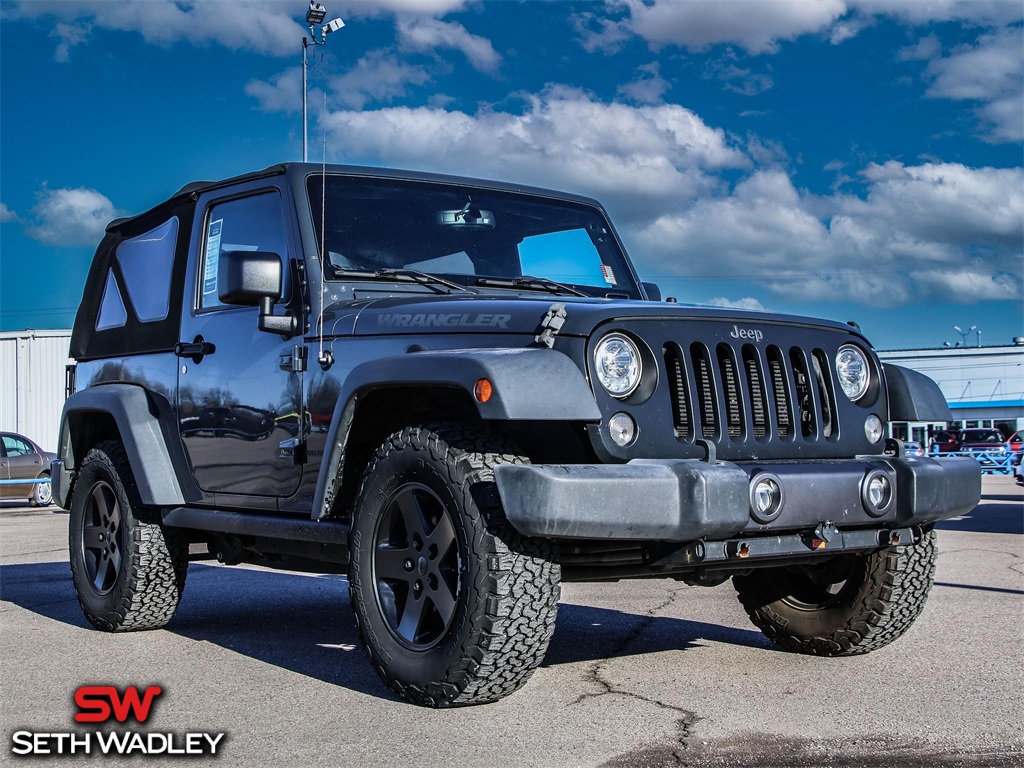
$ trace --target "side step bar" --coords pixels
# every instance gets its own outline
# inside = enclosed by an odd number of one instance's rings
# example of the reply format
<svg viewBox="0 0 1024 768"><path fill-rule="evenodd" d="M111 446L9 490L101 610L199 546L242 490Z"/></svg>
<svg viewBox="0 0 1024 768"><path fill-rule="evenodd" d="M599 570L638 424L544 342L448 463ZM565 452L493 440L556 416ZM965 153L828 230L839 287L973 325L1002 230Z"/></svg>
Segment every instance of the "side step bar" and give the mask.
<svg viewBox="0 0 1024 768"><path fill-rule="evenodd" d="M168 526L223 533L324 544L339 544L347 546L350 526L344 523L326 520L322 521L249 512L245 513L193 507L177 507L162 510L162 522Z"/></svg>

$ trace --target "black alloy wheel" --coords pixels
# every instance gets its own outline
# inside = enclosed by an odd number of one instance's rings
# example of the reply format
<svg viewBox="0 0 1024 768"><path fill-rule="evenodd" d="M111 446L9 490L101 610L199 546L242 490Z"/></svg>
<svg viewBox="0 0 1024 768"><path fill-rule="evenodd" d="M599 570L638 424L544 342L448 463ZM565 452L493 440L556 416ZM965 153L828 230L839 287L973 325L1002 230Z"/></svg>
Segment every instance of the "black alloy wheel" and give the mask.
<svg viewBox="0 0 1024 768"><path fill-rule="evenodd" d="M86 501L85 518L82 538L83 558L88 581L98 595L107 595L115 584L121 569L123 546L123 529L120 507L113 489L106 481L100 480L94 484Z"/></svg>
<svg viewBox="0 0 1024 768"><path fill-rule="evenodd" d="M377 602L391 632L399 642L411 650L424 651L436 645L450 628L454 618L460 589L461 561L451 514L436 493L421 483L409 483L399 487L384 506L384 513L378 520L373 561L373 584Z"/></svg>

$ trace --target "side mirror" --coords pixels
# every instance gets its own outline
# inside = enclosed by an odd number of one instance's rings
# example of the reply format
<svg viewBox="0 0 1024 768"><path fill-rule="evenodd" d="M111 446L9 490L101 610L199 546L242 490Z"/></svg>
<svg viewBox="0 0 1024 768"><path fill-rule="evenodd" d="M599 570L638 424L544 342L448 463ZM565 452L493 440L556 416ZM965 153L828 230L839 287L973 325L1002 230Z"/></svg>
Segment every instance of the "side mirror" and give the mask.
<svg viewBox="0 0 1024 768"><path fill-rule="evenodd" d="M648 300L656 302L660 302L662 300L662 296L660 288L657 284L649 282L643 282L642 286L647 296Z"/></svg>
<svg viewBox="0 0 1024 768"><path fill-rule="evenodd" d="M222 303L240 306L260 306L261 300L269 298L273 304L280 299L282 286L282 258L276 253L255 251L229 251L220 255L218 276L219 298Z"/></svg>
<svg viewBox="0 0 1024 768"><path fill-rule="evenodd" d="M292 315L276 316L272 314L273 305L281 298L283 279L282 259L277 253L256 251L228 251L220 255L218 274L219 298L222 303L239 306L259 306L258 328L262 331L276 333L288 338L295 335L298 323Z"/></svg>

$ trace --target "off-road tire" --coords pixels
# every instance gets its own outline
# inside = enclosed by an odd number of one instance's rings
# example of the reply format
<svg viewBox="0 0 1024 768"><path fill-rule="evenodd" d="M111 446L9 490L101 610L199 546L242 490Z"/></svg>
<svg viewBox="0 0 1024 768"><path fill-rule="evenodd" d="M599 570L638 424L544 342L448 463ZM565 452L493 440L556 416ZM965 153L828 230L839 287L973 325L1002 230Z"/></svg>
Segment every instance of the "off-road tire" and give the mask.
<svg viewBox="0 0 1024 768"><path fill-rule="evenodd" d="M816 610L793 602L792 593L794 570L782 568L756 571L748 576L734 576L734 584L740 601L754 624L774 643L788 650L804 654L826 656L847 656L867 653L887 645L905 633L921 613L933 582L937 552L935 531L927 531L913 546L889 547L868 555L847 555L851 576L838 594L835 603Z"/></svg>
<svg viewBox="0 0 1024 768"><path fill-rule="evenodd" d="M494 702L520 688L542 661L554 628L560 589L560 571L551 542L523 537L507 523L494 482L495 465L529 463L512 443L479 427L443 423L407 428L388 437L371 458L363 476L352 523L349 581L351 602L369 662L393 691L411 703L438 708ZM380 606L375 565L379 521L404 487L426 487L445 505L454 525L461 567L453 619L430 648L412 649L403 644Z"/></svg>
<svg viewBox="0 0 1024 768"><path fill-rule="evenodd" d="M184 589L188 563L188 543L181 532L161 525L157 513L142 504L125 449L119 440L102 442L87 453L78 473L70 503L69 528L69 547L72 576L79 602L87 619L98 629L115 632L155 629L165 626L176 610ZM116 504L117 527L106 539L119 553L119 565L111 571L105 570L110 582L109 587L95 585L98 558L87 554L86 527L95 518L101 516L101 504L94 495L106 496L107 518L113 518Z"/></svg>

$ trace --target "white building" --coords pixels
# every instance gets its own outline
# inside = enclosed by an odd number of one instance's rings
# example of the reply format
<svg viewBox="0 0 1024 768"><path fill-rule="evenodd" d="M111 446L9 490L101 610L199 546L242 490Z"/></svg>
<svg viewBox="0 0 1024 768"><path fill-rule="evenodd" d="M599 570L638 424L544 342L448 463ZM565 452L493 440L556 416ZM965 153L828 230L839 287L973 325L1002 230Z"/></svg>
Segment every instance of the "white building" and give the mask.
<svg viewBox="0 0 1024 768"><path fill-rule="evenodd" d="M0 431L17 432L33 440L44 450L56 451L60 418L65 398L66 365L71 362L68 358L71 330L25 330L12 332L0 332Z"/></svg>
<svg viewBox="0 0 1024 768"><path fill-rule="evenodd" d="M941 387L955 419L949 426L953 428L992 427L1001 429L1006 436L1024 428L1024 338L1019 338L1013 345L879 351L879 357L885 362L907 367L929 376ZM915 423L891 425L893 436L925 443L928 437L934 430L944 428L944 424Z"/></svg>

